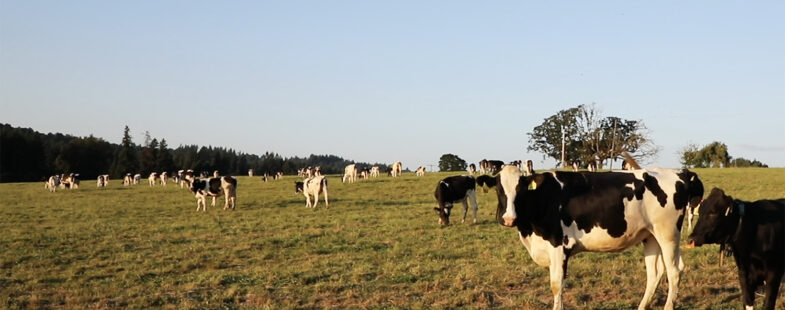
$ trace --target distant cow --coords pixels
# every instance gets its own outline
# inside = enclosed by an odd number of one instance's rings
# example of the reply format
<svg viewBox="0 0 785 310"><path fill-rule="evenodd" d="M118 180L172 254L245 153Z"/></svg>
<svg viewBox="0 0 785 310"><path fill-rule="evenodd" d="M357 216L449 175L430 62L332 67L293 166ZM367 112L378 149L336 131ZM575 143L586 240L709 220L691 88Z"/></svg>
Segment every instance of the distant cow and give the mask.
<svg viewBox="0 0 785 310"><path fill-rule="evenodd" d="M73 189L78 189L79 187L80 182L78 178L79 174L71 173L68 175L63 175L61 178L61 186L66 188Z"/></svg>
<svg viewBox="0 0 785 310"><path fill-rule="evenodd" d="M391 176L393 177L397 177L401 175L402 171L402 163L400 162L394 162L392 166Z"/></svg>
<svg viewBox="0 0 785 310"><path fill-rule="evenodd" d="M373 179L374 178L378 177L380 173L380 167L378 166L373 166L372 168L371 166L370 175Z"/></svg>
<svg viewBox="0 0 785 310"><path fill-rule="evenodd" d="M131 174L130 173L126 173L126 174L123 178L122 186L128 186L132 184L133 182L133 178Z"/></svg>
<svg viewBox="0 0 785 310"><path fill-rule="evenodd" d="M488 160L484 159L479 162L480 166L480 172L483 173L497 174L502 168L504 166L504 162L499 160Z"/></svg>
<svg viewBox="0 0 785 310"><path fill-rule="evenodd" d="M439 217L439 222L443 225L450 225L450 217L452 208L455 203L462 203L464 212L462 222L465 221L468 210L468 205L467 200L471 202L473 207L474 223L476 223L478 218L477 215L478 207L476 199L476 182L473 176L452 176L444 179L439 182L434 193L438 206L434 208L438 213Z"/></svg>
<svg viewBox="0 0 785 310"><path fill-rule="evenodd" d="M416 176L424 176L426 169L424 166L421 166L417 168L416 172Z"/></svg>
<svg viewBox="0 0 785 310"><path fill-rule="evenodd" d="M353 183L356 181L358 172L357 168L355 164L350 164L345 167L345 171L343 176L342 179L342 183L344 183L348 181L349 183Z"/></svg>
<svg viewBox="0 0 785 310"><path fill-rule="evenodd" d="M133 183L134 185L138 185L141 181L141 174L135 174L133 178Z"/></svg>
<svg viewBox="0 0 785 310"><path fill-rule="evenodd" d="M680 229L685 210L689 204L697 205L703 195L703 186L697 175L687 170L646 169L629 172L569 172L559 171L523 176L517 168L508 166L497 176L497 220L504 226L517 228L520 239L535 263L550 268L550 285L553 296L553 309L562 309L562 291L568 259L578 253L586 251L601 252L616 252L643 243L647 278L645 293L638 308L645 309L651 300L663 271L667 274L669 289L664 309L673 309L677 297L680 272L683 268L679 249Z"/></svg>
<svg viewBox="0 0 785 310"><path fill-rule="evenodd" d="M162 186L166 186L168 181L168 172L162 172L160 175L160 183Z"/></svg>
<svg viewBox="0 0 785 310"><path fill-rule="evenodd" d="M535 172L533 168L533 163L531 160L527 160L523 172L524 176L528 176L534 174Z"/></svg>
<svg viewBox="0 0 785 310"><path fill-rule="evenodd" d="M148 178L149 184L150 187L155 186L159 179L159 176L157 172L151 172Z"/></svg>
<svg viewBox="0 0 785 310"><path fill-rule="evenodd" d="M108 186L109 182L109 175L107 174L103 174L105 175L99 175L97 178L97 187L104 187Z"/></svg>
<svg viewBox="0 0 785 310"><path fill-rule="evenodd" d="M765 294L764 309L774 310L782 278L785 273L785 199L771 200L760 200L752 202L738 200L726 195L721 189L714 188L706 199L700 204L698 221L693 232L688 238L688 248L705 244L728 244L736 261L743 302L746 309L753 309L755 292L759 286L765 285Z"/></svg>
<svg viewBox="0 0 785 310"><path fill-rule="evenodd" d="M249 177L253 177L254 176L254 172L253 169L249 169L248 171L248 175Z"/></svg>
<svg viewBox="0 0 785 310"><path fill-rule="evenodd" d="M476 169L476 165L472 163L468 166L468 171L470 175L474 175L477 171Z"/></svg>
<svg viewBox="0 0 785 310"><path fill-rule="evenodd" d="M46 182L45 183L45 189L47 189L51 192L56 192L57 187L60 185L60 177L57 175L53 175L55 176L50 176Z"/></svg>
<svg viewBox="0 0 785 310"><path fill-rule="evenodd" d="M186 186L187 185L190 189L191 184L195 178L193 170L189 169L190 170L187 170L182 173L182 177L180 181L180 187L182 188Z"/></svg>
<svg viewBox="0 0 785 310"><path fill-rule="evenodd" d="M326 207L329 208L328 192L327 187L327 178L324 176L314 176L316 177L308 178L301 182L295 182L295 193L300 193L301 191L306 198L306 208L312 208L310 207L316 208L319 200L319 194L323 193ZM311 202L311 195L314 199L313 205Z"/></svg>
<svg viewBox="0 0 785 310"><path fill-rule="evenodd" d="M206 197L212 197L212 206L215 207L215 198L224 195L225 197L225 205L223 209L226 210L230 208L235 211L236 207L236 193L237 181L234 177L228 176L223 177L202 179L194 179L190 185L190 189L194 194L197 200L197 212L201 206L203 211L206 211Z"/></svg>

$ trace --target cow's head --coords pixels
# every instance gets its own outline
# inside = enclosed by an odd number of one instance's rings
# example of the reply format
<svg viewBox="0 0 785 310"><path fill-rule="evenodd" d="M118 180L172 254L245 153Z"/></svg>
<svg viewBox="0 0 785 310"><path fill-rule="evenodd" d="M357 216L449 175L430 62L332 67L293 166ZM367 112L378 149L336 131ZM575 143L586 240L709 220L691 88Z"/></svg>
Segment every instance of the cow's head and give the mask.
<svg viewBox="0 0 785 310"><path fill-rule="evenodd" d="M304 191L304 183L301 181L295 181L295 194L298 194Z"/></svg>
<svg viewBox="0 0 785 310"><path fill-rule="evenodd" d="M195 194L201 189L207 188L206 187L206 180L200 179L194 179L190 184L189 189Z"/></svg>
<svg viewBox="0 0 785 310"><path fill-rule="evenodd" d="M700 205L698 209L698 213L699 217L694 229L687 240L688 248L705 244L721 244L726 242L732 237L736 230L740 219L740 209L734 202L733 198L726 195L720 188L714 188L708 196Z"/></svg>
<svg viewBox="0 0 785 310"><path fill-rule="evenodd" d="M449 219L453 206L453 202L446 201L446 192L450 190L448 184L441 180L438 184L434 194L438 205L433 209L438 213L439 219L439 223L446 226L450 224Z"/></svg>

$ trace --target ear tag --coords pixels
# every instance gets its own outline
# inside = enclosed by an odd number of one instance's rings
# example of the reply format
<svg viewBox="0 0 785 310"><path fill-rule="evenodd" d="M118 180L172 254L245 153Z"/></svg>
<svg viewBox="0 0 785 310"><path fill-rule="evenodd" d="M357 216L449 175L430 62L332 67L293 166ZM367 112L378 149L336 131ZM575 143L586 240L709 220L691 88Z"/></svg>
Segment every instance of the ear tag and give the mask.
<svg viewBox="0 0 785 310"><path fill-rule="evenodd" d="M531 182L528 187L529 190L536 190L537 186L537 183L535 181L531 181Z"/></svg>

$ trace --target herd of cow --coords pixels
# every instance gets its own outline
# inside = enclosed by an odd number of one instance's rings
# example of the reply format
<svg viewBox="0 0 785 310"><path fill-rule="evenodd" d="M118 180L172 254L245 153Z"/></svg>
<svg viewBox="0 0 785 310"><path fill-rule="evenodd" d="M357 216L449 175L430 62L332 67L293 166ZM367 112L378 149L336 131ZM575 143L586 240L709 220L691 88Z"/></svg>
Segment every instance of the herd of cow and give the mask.
<svg viewBox="0 0 785 310"><path fill-rule="evenodd" d="M756 288L765 286L764 309L774 309L785 268L785 199L748 202L734 199L715 187L704 200L704 187L697 174L686 169L677 170L654 168L642 169L632 162L619 171L596 172L588 166L588 171L562 171L534 172L531 161L506 163L495 160L479 161L479 174L474 163L467 168L470 175L450 176L439 181L434 192L440 224L449 225L453 204L462 203L464 222L471 202L476 224L478 207L476 196L476 188L495 189L497 197L496 220L505 227L516 228L519 238L536 264L549 267L554 309L563 309L562 293L568 259L581 252L615 252L643 243L647 279L644 295L637 308L646 309L663 274L668 278L668 291L664 309L674 309L680 276L684 267L679 246L684 217L692 227L692 214L696 213L700 216L688 239L687 248L709 244L717 244L730 249L736 261L745 309L753 309ZM209 179L204 172L198 179L191 170L180 171L172 177L181 187L188 186L197 199L197 211L206 211L206 197L216 198L223 195L227 198L224 209L235 209L237 180L230 176L219 176L217 171ZM318 167L300 170L303 181L295 181L295 192L306 196L306 207L316 208L321 193L328 208L327 179ZM353 164L346 167L342 179L344 183L354 183L359 176L367 178L379 177L379 167L360 170ZM50 176L45 187L53 192L57 187L78 188L78 175ZM167 184L167 173L153 173L148 178L150 186ZM387 172L391 177L401 176L402 164L396 161ZM141 176L127 174L123 181L124 185L138 184ZM99 188L108 185L108 175L101 175L97 181ZM422 176L426 169L420 166L415 175Z"/></svg>
<svg viewBox="0 0 785 310"><path fill-rule="evenodd" d="M606 172L580 171L557 171L534 173L529 166L522 172L519 165L500 165L492 162L490 169L492 175L447 177L438 183L434 194L438 204L439 222L447 226L453 204L463 203L465 220L468 209L467 201L473 204L476 223L477 218L476 187L495 188L498 201L496 215L499 224L517 229L519 238L536 264L550 268L550 288L553 294L553 309L562 309L562 292L568 259L579 252L615 252L643 243L647 279L645 292L638 309L646 309L664 272L667 276L669 288L664 309L674 309L680 275L684 267L679 246L684 217L698 211L698 221L688 238L688 248L705 244L718 244L731 249L738 266L738 273L745 309L753 309L756 288L765 286L764 309L774 309L785 268L785 199L748 202L734 199L715 187L704 200L704 186L696 174L686 169L678 170L653 168L643 169L632 163L626 170ZM692 216L686 218L691 226Z"/></svg>

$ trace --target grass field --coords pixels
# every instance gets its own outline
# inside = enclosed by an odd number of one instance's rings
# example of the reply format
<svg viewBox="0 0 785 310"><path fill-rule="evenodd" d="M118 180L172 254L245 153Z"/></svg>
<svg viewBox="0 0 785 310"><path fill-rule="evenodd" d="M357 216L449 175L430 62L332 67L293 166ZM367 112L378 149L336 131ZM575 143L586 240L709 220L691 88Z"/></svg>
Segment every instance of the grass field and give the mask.
<svg viewBox="0 0 785 310"><path fill-rule="evenodd" d="M439 179L456 173L429 173L420 178L409 172L397 180L386 177L344 185L337 176L329 176L330 208L306 209L303 195L294 195L294 176L263 184L260 178L239 177L237 211L222 211L219 206L197 214L194 196L178 186L150 187L143 185L123 187L114 179L106 189L97 189L92 181L83 181L81 190L48 192L41 183L0 184L0 193L4 198L0 213L0 308L61 309L148 308L267 309L310 308L435 309L474 308L549 309L551 302L547 268L536 266L517 238L517 231L494 223L496 194L479 192L480 223L460 223L461 212L454 212L451 227L438 226L433 191ZM581 253L570 260L564 298L567 309L635 309L643 294L645 274L641 245L620 253ZM718 245L682 251L686 267L680 286L678 309L741 309L740 294L732 257L724 267L718 266ZM748 200L785 197L785 169L696 169L708 192L715 185L736 198ZM664 277L655 296L654 309L662 308L667 290ZM785 309L782 289L778 309Z"/></svg>

